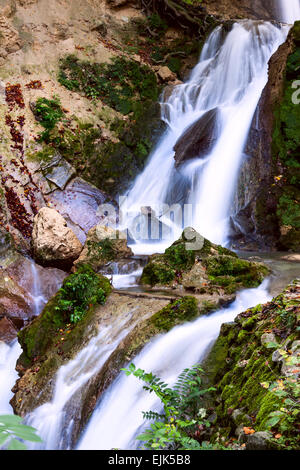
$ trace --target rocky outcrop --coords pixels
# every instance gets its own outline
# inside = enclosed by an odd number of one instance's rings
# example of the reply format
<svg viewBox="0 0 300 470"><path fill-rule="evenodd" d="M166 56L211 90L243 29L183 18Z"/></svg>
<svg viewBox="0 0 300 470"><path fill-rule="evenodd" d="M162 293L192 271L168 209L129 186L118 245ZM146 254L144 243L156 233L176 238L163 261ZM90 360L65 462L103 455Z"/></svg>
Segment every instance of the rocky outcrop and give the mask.
<svg viewBox="0 0 300 470"><path fill-rule="evenodd" d="M127 246L127 241L126 234L118 230L116 230L110 227L102 226L98 225L90 230L87 235L87 238L83 249L78 259L74 263L75 267L85 264L90 264L95 271L99 271L99 269L109 262L125 259L131 257L133 254L132 250Z"/></svg>
<svg viewBox="0 0 300 470"><path fill-rule="evenodd" d="M300 337L299 333L300 311L300 288L299 281L295 281L282 293L267 304L257 306L238 315L234 322L222 326L220 335L204 363L204 368L212 384L217 387L217 396L214 405L217 416L212 440L236 435L240 443L245 443L248 450L285 449L283 448L299 449L299 401L296 397L300 372Z"/></svg>
<svg viewBox="0 0 300 470"><path fill-rule="evenodd" d="M203 4L208 12L223 19L238 19L245 18L258 19L271 20L275 18L278 11L278 5L277 0L207 0L203 0Z"/></svg>
<svg viewBox="0 0 300 470"><path fill-rule="evenodd" d="M61 267L66 269L71 266L74 261L78 258L82 250L82 245L74 233L67 225L67 223L63 217L56 211L50 208L44 207L38 213L35 217L32 238L33 248L36 259L40 261L42 265Z"/></svg>
<svg viewBox="0 0 300 470"><path fill-rule="evenodd" d="M6 250L5 252L2 247L0 273L0 340L8 342L15 338L18 331L40 312L41 307L57 292L66 274L62 271L54 268L44 268L34 263L34 261L21 255L15 251L14 246L5 244Z"/></svg>
<svg viewBox="0 0 300 470"><path fill-rule="evenodd" d="M84 244L88 232L97 224L103 224L107 223L116 224L117 220L116 204L106 193L79 177L76 177L69 182L63 191L56 189L45 197L50 207L58 211L65 219L82 244ZM109 204L110 210L109 214L106 212L109 207L105 204Z"/></svg>
<svg viewBox="0 0 300 470"><path fill-rule="evenodd" d="M207 112L202 116L183 133L174 146L176 166L177 166L189 159L205 157L210 151L215 143L217 138L217 128L218 109L214 109Z"/></svg>
<svg viewBox="0 0 300 470"><path fill-rule="evenodd" d="M191 292L212 295L216 293L221 296L225 294L231 295L243 287L254 287L258 286L269 272L268 268L261 264L239 259L235 253L221 246L213 244L209 240L205 239L191 228L187 228L183 233L180 239L174 243L161 255L156 254L151 256L149 262L144 269L140 283L153 286L166 286L176 289L184 289ZM194 239L194 243L190 242Z"/></svg>
<svg viewBox="0 0 300 470"><path fill-rule="evenodd" d="M297 165L297 138L292 136L299 135L299 105L293 104L292 99L293 90L292 84L298 78L295 63L299 48L299 22L291 31L287 40L272 57L269 64L269 79L261 97L256 114L253 121L245 152L248 156L241 170L235 198L234 209L235 214L232 219L233 237L239 246L252 244L258 248L273 248L299 250L299 218L297 214L297 205L299 201L299 193L297 189L298 174Z"/></svg>
<svg viewBox="0 0 300 470"><path fill-rule="evenodd" d="M17 329L10 319L6 317L2 317L0 320L0 342L2 341L8 343L9 343L15 339L17 335Z"/></svg>

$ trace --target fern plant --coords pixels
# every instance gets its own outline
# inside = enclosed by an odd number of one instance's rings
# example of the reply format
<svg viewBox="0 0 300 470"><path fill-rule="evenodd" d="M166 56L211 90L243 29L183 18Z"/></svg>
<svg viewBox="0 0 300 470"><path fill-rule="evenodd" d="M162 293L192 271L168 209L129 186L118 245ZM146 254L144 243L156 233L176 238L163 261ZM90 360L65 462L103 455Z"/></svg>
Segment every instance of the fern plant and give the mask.
<svg viewBox="0 0 300 470"><path fill-rule="evenodd" d="M195 438L196 431L200 425L206 428L210 428L210 423L206 417L207 413L205 409L199 407L199 400L206 394L216 390L212 387L203 389L201 375L203 371L200 366L196 365L190 368L186 368L179 376L175 385L171 387L158 377L151 373L147 373L141 369L137 369L133 363L127 368L123 368L127 376L133 375L145 383L143 388L150 393L155 393L160 400L163 406L163 412L159 413L152 411L143 412L144 419L154 421L150 425L137 439L142 441L145 449L164 449L187 450L209 450L217 447L207 443L199 443Z"/></svg>
<svg viewBox="0 0 300 470"><path fill-rule="evenodd" d="M26 444L22 441L37 442L42 442L42 439L36 434L36 430L32 427L23 424L22 420L19 416L13 415L0 415L0 449L13 450L26 450L27 448Z"/></svg>

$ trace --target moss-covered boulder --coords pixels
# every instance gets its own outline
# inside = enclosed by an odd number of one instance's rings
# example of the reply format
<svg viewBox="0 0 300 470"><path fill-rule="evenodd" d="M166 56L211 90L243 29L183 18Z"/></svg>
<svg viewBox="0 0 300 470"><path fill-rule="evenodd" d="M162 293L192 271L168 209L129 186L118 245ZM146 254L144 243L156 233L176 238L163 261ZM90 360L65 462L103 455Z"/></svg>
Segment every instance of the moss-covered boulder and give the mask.
<svg viewBox="0 0 300 470"><path fill-rule="evenodd" d="M227 294L231 294L244 287L254 287L258 286L269 272L268 268L261 264L239 259L235 253L219 245L214 244L208 240L203 238L196 232L192 229L188 229L193 231L194 235L194 240L202 240L202 244L195 243L195 250L192 246L190 238L187 241L184 230L181 237L168 248L166 250L164 254L158 254L151 256L149 262L144 269L141 278L141 283L153 286L171 286L175 287L182 286L187 290L202 294L220 289Z"/></svg>
<svg viewBox="0 0 300 470"><path fill-rule="evenodd" d="M80 348L80 341L78 341L83 332L92 321L94 306L100 303L104 303L111 290L110 284L107 278L95 273L89 266L85 265L80 267L76 273L69 276L64 280L62 288L57 293L47 304L40 315L32 321L29 325L19 332L18 337L23 352L18 361L19 370L25 369L37 361L42 361L43 365L40 367L48 368L47 362L51 361L51 357L57 353L64 355L73 354L74 350Z"/></svg>
<svg viewBox="0 0 300 470"><path fill-rule="evenodd" d="M83 264L89 264L96 272L102 267L109 262L128 258L134 254L127 244L126 234L118 230L108 227L99 225L94 227L88 232L86 241L79 258L74 262L74 266L77 267Z"/></svg>
<svg viewBox="0 0 300 470"><path fill-rule="evenodd" d="M248 435L265 432L269 433L271 437L263 448L300 448L299 435L299 419L300 415L299 396L300 354L300 335L299 330L300 320L299 281L293 283L281 294L265 305L259 305L238 315L233 323L223 325L219 336L204 364L205 369L212 384L217 387L217 398L214 404L217 415L217 423L215 436L222 434L227 438L237 433L240 439L248 442ZM254 445L251 437L249 446Z"/></svg>

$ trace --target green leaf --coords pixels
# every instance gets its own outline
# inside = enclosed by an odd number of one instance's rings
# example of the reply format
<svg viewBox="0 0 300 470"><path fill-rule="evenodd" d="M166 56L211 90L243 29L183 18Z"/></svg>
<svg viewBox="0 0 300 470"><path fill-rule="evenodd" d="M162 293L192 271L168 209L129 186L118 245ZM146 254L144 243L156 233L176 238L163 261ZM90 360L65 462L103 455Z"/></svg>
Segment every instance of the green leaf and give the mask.
<svg viewBox="0 0 300 470"><path fill-rule="evenodd" d="M27 450L27 448L25 444L16 439L11 439L11 440L8 447L6 448L9 450Z"/></svg>

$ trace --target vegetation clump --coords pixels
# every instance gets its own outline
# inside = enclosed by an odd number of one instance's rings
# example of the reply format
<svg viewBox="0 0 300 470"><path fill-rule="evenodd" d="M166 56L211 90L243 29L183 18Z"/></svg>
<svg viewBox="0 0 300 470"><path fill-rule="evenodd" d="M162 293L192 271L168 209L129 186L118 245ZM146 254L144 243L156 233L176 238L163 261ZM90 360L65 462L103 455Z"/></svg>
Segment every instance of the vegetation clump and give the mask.
<svg viewBox="0 0 300 470"><path fill-rule="evenodd" d="M30 426L26 425L22 423L22 418L18 416L14 415L0 415L0 450L26 450L27 447L24 441L33 442L42 442L42 440L36 433L36 429Z"/></svg>
<svg viewBox="0 0 300 470"><path fill-rule="evenodd" d="M56 126L61 120L65 114L61 106L60 101L56 96L52 100L42 97L44 98L38 98L33 108L34 114L36 118L40 123L45 130L40 134L40 140L44 141L49 144L50 138L50 133Z"/></svg>
<svg viewBox="0 0 300 470"><path fill-rule="evenodd" d="M121 57L116 57L112 59L111 63L97 64L99 63L81 62L76 56L68 56L60 61L59 82L70 90L84 93L88 98L95 99L100 99L105 104L125 115L135 110L135 106L138 102L147 100L156 101L158 97L158 88L155 74L147 66L138 64L137 62Z"/></svg>
<svg viewBox="0 0 300 470"><path fill-rule="evenodd" d="M84 316L89 308L96 304L104 304L110 289L107 282L104 282L103 278L96 275L92 269L85 265L86 266L80 266L75 274L71 274L64 282L59 294L59 298L55 310L67 316L66 320L67 322L76 323L80 321Z"/></svg>
<svg viewBox="0 0 300 470"><path fill-rule="evenodd" d="M28 365L35 357L42 357L53 344L60 341L61 332L67 332L64 337L64 342L60 344L60 348L67 350L73 347L74 343L78 340L78 335L91 320L93 312L93 307L97 304L103 304L111 291L111 287L108 279L95 273L87 264L79 267L77 272L68 276L64 281L62 288L57 293L48 303L40 315L34 319L32 323L19 332L18 338L23 350L21 361L24 365Z"/></svg>
<svg viewBox="0 0 300 470"><path fill-rule="evenodd" d="M242 410L244 415L248 416L248 423L242 418L240 424L244 424L247 435L249 424L252 433L263 431L270 433L271 439L268 445L274 448L299 448L300 389L297 377L300 372L299 364L299 312L299 299L296 295L300 287L296 282L287 288L284 292L265 305L259 305L240 314L233 324L223 325L219 336L203 366L209 377L209 383L217 387L218 398L215 404L217 416L217 425L230 436L234 435L237 424L234 418L234 410ZM213 438L218 439L216 432Z"/></svg>
<svg viewBox="0 0 300 470"><path fill-rule="evenodd" d="M155 450L171 449L174 450L215 450L223 448L217 444L213 445L203 440L201 442L199 429L203 432L204 429L208 430L211 424L208 418L210 413L204 408L199 408L199 403L205 395L214 391L213 387L207 388L203 387L202 378L203 371L200 366L193 366L182 371L173 387L169 385L152 373L147 373L141 369L137 369L134 364L130 364L128 368L122 369L128 377L132 375L140 380L145 384L143 388L150 393L155 393L159 399L163 409L160 413L152 411L143 412L143 418L152 421L150 425L142 434L137 437L137 440L142 441L144 449Z"/></svg>
<svg viewBox="0 0 300 470"><path fill-rule="evenodd" d="M294 44L293 52L289 55L286 65L283 96L275 111L275 121L272 142L272 150L275 162L280 169L281 174L275 177L276 185L276 191L277 209L276 214L280 227L284 226L287 228L281 235L279 244L282 249L299 249L300 231L300 215L299 211L300 197L300 192L299 188L300 180L300 106L294 103L293 95L295 94L294 83L299 77L300 39L300 22L296 22L294 27L291 33L293 38Z"/></svg>

